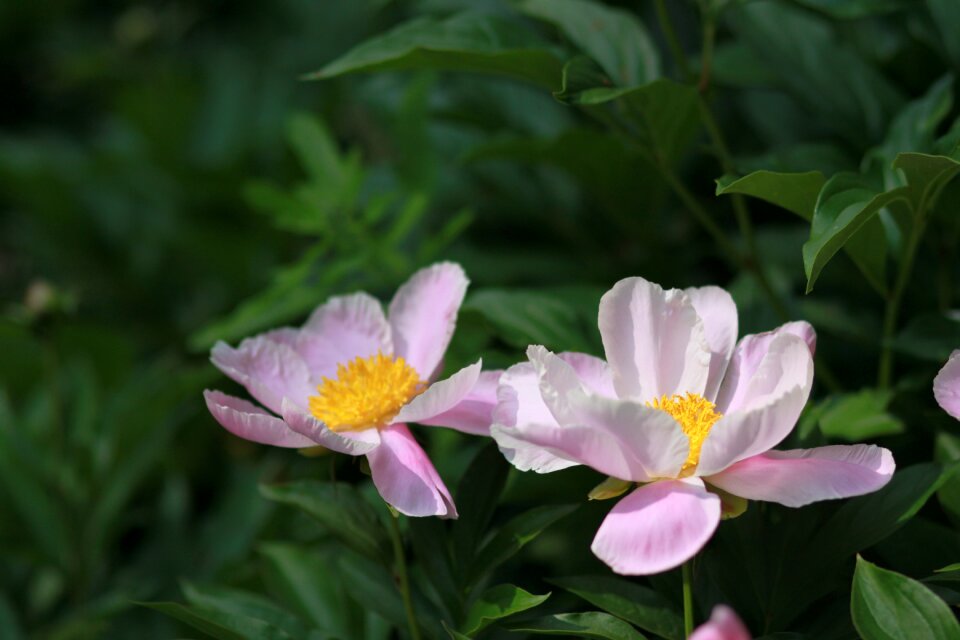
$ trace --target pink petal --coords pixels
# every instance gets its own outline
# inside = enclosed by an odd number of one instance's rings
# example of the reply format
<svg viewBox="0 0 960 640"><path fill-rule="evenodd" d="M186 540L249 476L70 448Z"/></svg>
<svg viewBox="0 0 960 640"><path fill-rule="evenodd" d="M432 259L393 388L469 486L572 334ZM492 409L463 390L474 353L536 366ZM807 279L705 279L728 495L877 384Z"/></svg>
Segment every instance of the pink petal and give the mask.
<svg viewBox="0 0 960 640"><path fill-rule="evenodd" d="M601 396L589 392L580 381L574 369L565 361L540 346L530 346L528 356L539 374L541 396L561 428L526 428L521 437L531 443L549 447L561 452L565 457L588 465L601 472L621 479L642 482L658 477L676 477L689 453L689 441L677 422L666 413L637 402Z"/></svg>
<svg viewBox="0 0 960 640"><path fill-rule="evenodd" d="M792 431L809 396L813 377L813 361L807 344L794 334L783 332L773 339L765 356L748 383L737 411L725 414L711 429L704 442L696 475L705 476L720 472L735 462L767 451L781 442Z"/></svg>
<svg viewBox="0 0 960 640"><path fill-rule="evenodd" d="M531 363L525 362L510 367L501 375L497 392L497 403L493 411L491 433L500 450L511 464L522 471L532 470L538 473L548 473L580 464L565 457L559 452L524 440L522 434L529 429L559 429L560 427L542 399L539 386L539 375Z"/></svg>
<svg viewBox="0 0 960 640"><path fill-rule="evenodd" d="M614 384L619 396L645 401L658 396L689 392L702 394L705 390L710 368L711 354L705 335L704 327L689 297L684 292L675 289L664 291L660 286L635 277L621 280L601 298L598 323L607 358L613 371Z"/></svg>
<svg viewBox="0 0 960 640"><path fill-rule="evenodd" d="M334 297L316 309L305 324L296 341L296 348L308 365L314 384L319 383L323 377L336 378L338 364L344 364L358 357L369 357L380 352L390 356L393 352L390 329L379 301L364 292Z"/></svg>
<svg viewBox="0 0 960 640"><path fill-rule="evenodd" d="M947 362L935 378L933 387L935 399L944 411L955 418L960 419L960 350L955 350L951 354Z"/></svg>
<svg viewBox="0 0 960 640"><path fill-rule="evenodd" d="M749 632L734 611L729 607L722 605L716 605L713 610L710 620L699 627L690 635L689 640L752 640Z"/></svg>
<svg viewBox="0 0 960 640"><path fill-rule="evenodd" d="M372 428L361 431L352 431L336 432L331 430L309 413L289 400L285 398L282 409L282 416L289 428L309 439L311 446L320 445L337 452L355 456L369 453L378 447L382 441L377 428Z"/></svg>
<svg viewBox="0 0 960 640"><path fill-rule="evenodd" d="M293 431L280 419L248 401L213 390L204 390L204 397L208 408L212 415L222 426L235 435L250 441L281 447L298 448L312 446L316 443Z"/></svg>
<svg viewBox="0 0 960 640"><path fill-rule="evenodd" d="M870 493L883 487L891 478L896 467L891 453L886 449L872 445L851 446L829 446L805 450L771 451L740 461L722 472L705 479L710 483L732 494L749 499L775 502L791 507L798 507L822 500L844 498Z"/></svg>
<svg viewBox="0 0 960 640"><path fill-rule="evenodd" d="M496 393L499 379L503 372L495 369L495 371L482 371L477 382L467 395L453 407L433 417L420 421L423 425L441 426L451 428L468 434L489 436L491 425L493 421L493 410L497 401Z"/></svg>
<svg viewBox="0 0 960 640"><path fill-rule="evenodd" d="M407 427L402 424L395 424L381 431L381 446L369 453L368 457L373 481L383 499L401 513L410 516L439 516L445 518L457 518L457 513L450 494L424 451L415 440Z"/></svg>
<svg viewBox="0 0 960 640"><path fill-rule="evenodd" d="M404 357L408 363L416 369L424 379L432 379L436 373L454 331L457 315L468 285L468 281L461 267L456 264L447 262L437 264L417 271L396 293L389 307L389 319L393 332L393 339L397 355Z"/></svg>
<svg viewBox="0 0 960 640"><path fill-rule="evenodd" d="M705 336L711 355L708 378L703 395L709 400L715 399L736 343L738 334L738 315L736 306L730 294L722 288L713 285L699 288L690 288L685 290L704 326Z"/></svg>
<svg viewBox="0 0 960 640"><path fill-rule="evenodd" d="M791 334L802 338L808 347L812 358L816 345L816 335L812 325L803 321L787 323L776 329L769 332L744 336L736 347L720 388L716 402L718 410L722 413L732 412L740 409L750 398L749 390L751 381L757 377L758 372L763 375L760 368L774 340L780 335Z"/></svg>
<svg viewBox="0 0 960 640"><path fill-rule="evenodd" d="M714 494L707 492L702 481L695 477L682 480L662 480L640 487L618 502L602 523L591 546L593 553L617 573L627 575L647 575L661 572L677 567L697 554L711 537L720 521L721 509L720 499Z"/></svg>
<svg viewBox="0 0 960 640"><path fill-rule="evenodd" d="M432 418L453 408L474 388L480 376L482 365L482 359L460 370L448 378L431 384L424 392L414 398L400 410L395 419L396 422L420 422L426 419Z"/></svg>
<svg viewBox="0 0 960 640"><path fill-rule="evenodd" d="M582 384L593 393L612 398L618 397L614 387L612 370L605 360L588 354L576 352L562 352L556 355L571 366Z"/></svg>
<svg viewBox="0 0 960 640"><path fill-rule="evenodd" d="M216 344L211 351L211 362L231 378L245 387L252 396L272 411L279 413L284 396L303 403L314 391L310 381L309 371L301 356L289 346L262 335L246 339L235 349L221 341Z"/></svg>

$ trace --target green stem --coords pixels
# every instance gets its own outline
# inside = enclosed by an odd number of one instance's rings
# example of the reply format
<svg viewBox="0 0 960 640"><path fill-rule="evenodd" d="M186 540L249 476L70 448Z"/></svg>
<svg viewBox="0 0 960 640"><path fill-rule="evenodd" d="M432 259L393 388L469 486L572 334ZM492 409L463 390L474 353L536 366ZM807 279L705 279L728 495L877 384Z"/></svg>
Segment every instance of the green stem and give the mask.
<svg viewBox="0 0 960 640"><path fill-rule="evenodd" d="M659 24L674 58L681 75L689 82L693 80L693 75L687 59L668 13L665 0L656 0L656 7Z"/></svg>
<svg viewBox="0 0 960 640"><path fill-rule="evenodd" d="M916 216L916 220L911 231L903 256L899 273L893 289L887 301L884 319L880 358L878 369L878 386L882 389L889 389L892 380L893 364L894 359L892 345L893 339L897 326L899 311L903 295L910 280L915 256L926 225L924 211L921 210Z"/></svg>
<svg viewBox="0 0 960 640"><path fill-rule="evenodd" d="M685 638L689 638L693 631L694 627L693 597L692 590L692 570L693 558L682 565L683 603L684 622Z"/></svg>
<svg viewBox="0 0 960 640"><path fill-rule="evenodd" d="M396 569L398 581L398 587L401 593L411 638L413 640L422 640L412 601L405 555L398 521L400 516L388 504L390 524L388 528L396 560Z"/></svg>

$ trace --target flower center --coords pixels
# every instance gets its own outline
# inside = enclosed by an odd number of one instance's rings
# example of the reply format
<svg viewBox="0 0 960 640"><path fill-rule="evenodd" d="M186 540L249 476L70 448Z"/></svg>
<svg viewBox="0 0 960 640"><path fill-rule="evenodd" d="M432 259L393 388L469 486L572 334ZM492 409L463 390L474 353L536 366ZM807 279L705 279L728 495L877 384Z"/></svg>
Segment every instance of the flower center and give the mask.
<svg viewBox="0 0 960 640"><path fill-rule="evenodd" d="M698 463L703 442L713 426L722 416L716 409L715 405L699 394L688 393L683 395L662 396L649 401L647 405L665 412L675 419L680 425L684 433L688 436L690 443L689 454L680 472L681 477L691 475Z"/></svg>
<svg viewBox="0 0 960 640"><path fill-rule="evenodd" d="M416 371L401 358L395 358L380 354L366 358L359 357L345 364L337 364L337 379L323 378L323 382L317 388L319 394L308 399L311 414L333 431L361 430L373 427L380 428L387 426L403 406L426 388L426 383L421 381Z"/></svg>

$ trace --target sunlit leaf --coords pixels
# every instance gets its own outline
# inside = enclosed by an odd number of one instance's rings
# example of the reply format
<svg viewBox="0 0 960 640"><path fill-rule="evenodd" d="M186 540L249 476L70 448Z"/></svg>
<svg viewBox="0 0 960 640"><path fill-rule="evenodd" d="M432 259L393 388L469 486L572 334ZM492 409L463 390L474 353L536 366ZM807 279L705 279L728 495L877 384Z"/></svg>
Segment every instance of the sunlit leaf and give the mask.
<svg viewBox="0 0 960 640"><path fill-rule="evenodd" d="M494 622L512 615L538 606L549 598L550 593L542 595L534 595L514 585L504 584L488 589L472 604L468 612L463 628L464 634L473 635Z"/></svg>

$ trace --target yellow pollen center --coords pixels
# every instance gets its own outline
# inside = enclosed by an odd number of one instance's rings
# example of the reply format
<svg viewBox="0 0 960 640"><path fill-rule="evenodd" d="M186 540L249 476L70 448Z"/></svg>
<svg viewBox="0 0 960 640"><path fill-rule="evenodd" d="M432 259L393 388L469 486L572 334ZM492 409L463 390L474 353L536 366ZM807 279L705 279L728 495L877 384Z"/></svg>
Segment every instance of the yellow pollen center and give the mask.
<svg viewBox="0 0 960 640"><path fill-rule="evenodd" d="M426 388L426 383L421 381L416 371L402 359L379 354L366 358L359 357L345 364L338 364L336 380L325 377L317 388L319 394L308 399L310 413L333 431L361 430L373 427L380 428L387 426L403 406Z"/></svg>
<svg viewBox="0 0 960 640"><path fill-rule="evenodd" d="M699 394L689 393L685 395L662 396L647 402L648 406L664 411L676 420L680 425L683 432L688 436L690 443L689 454L680 472L681 477L690 475L698 464L701 450L704 440L714 425L722 416L716 409L715 405Z"/></svg>

